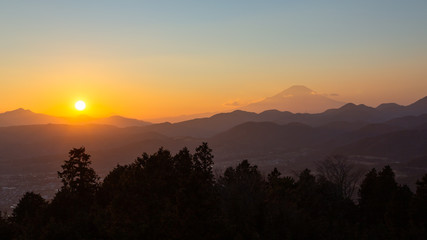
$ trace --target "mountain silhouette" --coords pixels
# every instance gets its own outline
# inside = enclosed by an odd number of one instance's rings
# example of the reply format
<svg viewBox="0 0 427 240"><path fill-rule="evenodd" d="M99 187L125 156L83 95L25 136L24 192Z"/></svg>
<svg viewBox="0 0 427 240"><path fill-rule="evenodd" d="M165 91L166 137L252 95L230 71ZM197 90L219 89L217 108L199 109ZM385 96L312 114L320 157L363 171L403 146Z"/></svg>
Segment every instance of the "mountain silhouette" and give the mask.
<svg viewBox="0 0 427 240"><path fill-rule="evenodd" d="M302 113L292 113L288 111L270 110L259 113L237 110L232 112L216 114L211 117L201 118L175 123L149 124L143 121L116 116L105 118L94 118L83 115L73 118L61 118L35 113L29 110L19 109L0 114L0 174L6 175L31 174L31 181L53 181L44 177L55 175L66 157L68 150L77 146L86 146L93 157L93 166L101 173L106 173L118 164L128 164L143 152L154 152L161 146L174 152L186 147L193 149L205 140L214 149L215 165L219 170L223 170L240 160L247 159L255 163L263 170L274 168L290 171L314 166L315 162L333 154L343 154L356 163L365 166L373 167L391 163L403 176L416 177L418 173L427 171L427 147L427 98L423 98L407 106L402 106L392 103L382 104L375 108L364 105L348 104L316 114ZM309 90L302 88L293 88L292 93L306 95ZM19 190L39 190L31 184L19 186ZM0 198L4 197L7 192L2 192Z"/></svg>
<svg viewBox="0 0 427 240"><path fill-rule="evenodd" d="M269 97L261 101L250 104L241 108L241 110L249 111L254 112L262 112L268 110L275 109L281 111L287 111L295 113L319 113L331 108L337 108L343 105L344 103L331 99L316 92L304 86L299 85L295 85L283 91L276 95Z"/></svg>
<svg viewBox="0 0 427 240"><path fill-rule="evenodd" d="M15 110L2 113L0 113L0 127L11 126L29 125L48 124L97 124L110 125L120 127L141 126L145 126L151 124L151 123L135 119L127 118L120 116L114 116L103 118L95 118L85 115L81 115L74 117L57 117L44 114L36 113L31 111L20 108Z"/></svg>
<svg viewBox="0 0 427 240"><path fill-rule="evenodd" d="M372 124L359 122L330 122L324 125L315 127L305 124L294 122L283 124L271 122L244 122L210 137L195 138L188 135L184 137L172 137L160 132L166 128L172 129L174 124L158 124L142 127L132 127L122 128L106 125L74 125L52 124L0 127L0 168L2 173L24 171L23 166L30 171L36 169L40 171L55 170L64 158L68 149L74 146L83 145L92 150L96 166L100 168L109 168L123 161L131 161L143 151L155 151L160 145L172 150L178 150L185 146L194 147L202 141L207 141L215 150L215 158L218 163L228 159L233 160L248 158L255 159L259 157L269 161L276 158L285 159L292 156L301 156L311 160L321 158L322 154L338 153L354 155L360 155L379 156L392 158L397 155L400 159L404 154L399 153L401 146L405 146L405 153L408 160L420 155L425 144L425 135L427 120L427 114L416 117L397 118L385 122ZM399 136L406 140L400 142ZM221 115L216 118L224 117L228 115ZM412 140L410 133L414 134ZM408 151L414 149L413 153Z"/></svg>
<svg viewBox="0 0 427 240"><path fill-rule="evenodd" d="M136 126L140 122L116 116L104 119L101 123L96 119L83 115L78 119L88 121L98 121L98 124L46 124L19 126L0 127L0 175L36 174L38 181L45 181L43 176L55 174L67 156L67 151L76 146L84 146L91 150L94 168L101 173L106 173L118 164L128 164L143 152L155 152L161 145L175 153L184 147L194 148L204 141L208 142L213 150L215 165L219 170L224 170L242 159L247 159L255 163L263 170L269 170L273 167L290 171L314 166L315 162L333 154L343 154L356 163L372 167L382 164L393 164L403 174L410 178L427 169L425 162L427 155L425 144L427 140L427 110L422 108L424 100L408 106L404 106L398 111L392 108L388 110L369 107L364 105L346 104L340 108L317 114L299 114L270 110L258 114L244 111L217 114L209 118L202 118L173 124L167 123ZM22 117L36 121L66 121L62 119L34 113L28 110L19 109L0 115L0 119L17 119L24 123ZM415 113L424 110L424 115L412 115L390 119L389 116L403 114L407 112ZM38 188L30 185L19 188L33 190ZM112 124L131 126L129 127L116 127Z"/></svg>
<svg viewBox="0 0 427 240"><path fill-rule="evenodd" d="M281 125L270 122L247 122L232 128L213 137L208 140L215 149L222 155L227 156L231 154L239 154L244 153L244 156L251 157L265 155L272 153L293 151L295 149L309 146L322 139L322 131L307 125L299 123L292 123Z"/></svg>
<svg viewBox="0 0 427 240"><path fill-rule="evenodd" d="M96 124L111 125L119 127L145 127L137 131L150 132L156 132L171 137L195 137L199 138L210 137L227 130L233 127L246 122L272 122L278 124L287 124L293 122L298 122L312 126L317 127L333 122L344 122L354 126L358 122L363 124L383 122L394 118L410 116L416 116L427 113L427 96L407 106L402 106L392 103L382 104L375 108L367 106L362 104L358 105L351 103L346 104L338 108L333 109L329 109L321 113L312 114L306 113L292 113L288 111L269 110L259 113L250 112L238 110L232 112L216 114L210 117L200 118L174 123L168 123L152 124L144 121L116 116L105 118L93 118L84 115L73 118L61 118L32 112L29 110L20 109L0 114L0 127L5 126L44 124L52 123L55 124ZM294 87L289 91L285 91L284 94L291 92L296 95L299 94L306 95L310 90L304 87Z"/></svg>
<svg viewBox="0 0 427 240"><path fill-rule="evenodd" d="M389 112L394 111L399 111L403 110L404 106L396 104L397 103L384 103L382 104L381 104L377 107L375 108L378 109L376 110Z"/></svg>
<svg viewBox="0 0 427 240"><path fill-rule="evenodd" d="M168 136L175 137L182 137L186 136L197 137L211 137L219 133L227 130L233 127L246 122L272 122L278 124L287 124L293 122L297 122L317 127L333 122L345 122L351 125L361 125L355 123L361 123L365 124L382 122L396 118L406 116L416 116L427 113L427 107L423 107L423 101L417 101L414 108L414 104L407 106L399 107L399 111L394 108L388 109L380 106L380 109L367 106L362 104L358 105L351 103L346 104L339 108L327 110L321 113L312 114L306 113L292 113L288 111L269 110L259 113L249 112L240 110L236 110L232 112L216 114L210 117L203 118L199 118L172 124L153 124L146 127L146 131L155 131Z"/></svg>
<svg viewBox="0 0 427 240"><path fill-rule="evenodd" d="M39 124L56 123L62 123L61 119L51 116L44 114L35 113L29 110L23 109L24 108L20 108L15 110L2 113L0 113L0 126L5 126L28 125Z"/></svg>
<svg viewBox="0 0 427 240"><path fill-rule="evenodd" d="M89 123L96 124L100 124L111 125L121 127L141 126L145 126L151 124L148 122L136 119L121 117L123 116L119 116L115 115L117 116L111 116L106 118L102 118L96 119Z"/></svg>
<svg viewBox="0 0 427 240"><path fill-rule="evenodd" d="M409 113L419 114L421 112L425 111L427 108L427 96L413 103L408 106L407 107Z"/></svg>

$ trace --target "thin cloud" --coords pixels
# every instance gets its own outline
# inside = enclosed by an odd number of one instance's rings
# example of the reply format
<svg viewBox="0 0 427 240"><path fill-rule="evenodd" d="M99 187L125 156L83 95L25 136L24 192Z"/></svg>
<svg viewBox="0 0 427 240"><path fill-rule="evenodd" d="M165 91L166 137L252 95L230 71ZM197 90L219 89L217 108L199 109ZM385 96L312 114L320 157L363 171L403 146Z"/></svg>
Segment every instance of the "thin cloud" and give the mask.
<svg viewBox="0 0 427 240"><path fill-rule="evenodd" d="M243 105L237 100L231 100L233 101L229 101L223 104L224 106L231 107L238 107Z"/></svg>
<svg viewBox="0 0 427 240"><path fill-rule="evenodd" d="M330 93L326 93L321 95L324 95L322 96L329 97L336 97L340 96L340 95L336 93L332 93L328 94Z"/></svg>

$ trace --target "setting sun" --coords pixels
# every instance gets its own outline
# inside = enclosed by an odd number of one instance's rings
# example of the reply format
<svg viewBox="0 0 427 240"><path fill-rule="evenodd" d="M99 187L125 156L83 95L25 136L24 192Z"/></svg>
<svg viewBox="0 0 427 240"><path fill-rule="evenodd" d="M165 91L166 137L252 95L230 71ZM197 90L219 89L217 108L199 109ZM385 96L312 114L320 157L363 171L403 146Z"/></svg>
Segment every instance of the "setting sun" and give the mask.
<svg viewBox="0 0 427 240"><path fill-rule="evenodd" d="M75 104L75 108L80 111L83 111L86 107L86 105L84 101L79 100L79 102L78 100Z"/></svg>

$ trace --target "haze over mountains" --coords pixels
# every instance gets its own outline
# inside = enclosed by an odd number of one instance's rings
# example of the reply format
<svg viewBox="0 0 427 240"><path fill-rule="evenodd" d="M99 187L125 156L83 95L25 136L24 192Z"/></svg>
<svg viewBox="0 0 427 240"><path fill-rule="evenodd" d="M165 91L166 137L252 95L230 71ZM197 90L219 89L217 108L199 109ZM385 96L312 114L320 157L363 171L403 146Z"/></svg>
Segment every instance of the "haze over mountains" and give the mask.
<svg viewBox="0 0 427 240"><path fill-rule="evenodd" d="M352 115L357 118L366 120L366 116L371 121L380 121L400 116L422 114L426 104L425 101L419 101L408 106L402 106L395 103L384 103L375 108L362 105L347 104L333 100L304 86L296 85L285 90L274 96L255 103L250 104L230 113L208 114L209 113L186 115L171 118L172 122L176 122L176 127L181 126L185 127L190 124L197 128L198 122L223 121L219 119L226 118L232 125L247 121L277 121L279 123L285 123L294 121L312 124L321 124L330 120L331 117L337 117L344 120ZM85 115L81 115L76 117L58 117L37 113L21 108L11 111L0 113L0 127L5 126L11 126L41 124L100 124L111 125L119 127L142 126L146 126L151 124L151 122L119 116L112 116L105 118L93 118ZM224 130L231 124L227 123L223 124L219 123L217 124L226 126L217 130ZM169 118L156 119L165 121ZM211 117L203 117L207 115L211 115Z"/></svg>
<svg viewBox="0 0 427 240"><path fill-rule="evenodd" d="M106 156L103 161L115 164L123 160L114 158L122 153L131 159L144 151L152 151L161 146L179 150L184 146L196 146L202 141L208 141L216 152L218 161L238 160L243 157L250 158L267 157L271 153L274 157L285 158L291 151L299 156L313 154L318 156L341 152L356 155L359 148L369 149L363 139L382 136L389 133L402 134L402 139L409 138L403 131L410 131L420 138L407 140L407 142L420 141L422 146L427 143L422 141L427 124L427 97L407 106L402 106L395 104L383 104L375 108L363 105L347 104L339 108L327 110L321 113L313 114L272 110L256 113L238 110L228 113L220 113L207 118L201 118L175 123L151 124L143 121L115 116L102 119L98 119L82 116L70 119L54 117L21 109L0 114L0 126L9 126L0 128L0 164L11 163L17 159L45 157L49 155L63 155L72 147L83 145ZM415 157L415 153L424 154L422 150L413 150L410 157ZM393 156L376 152L379 157L387 156L393 158ZM353 144L351 148L344 148L345 144ZM370 151L363 150L364 154Z"/></svg>
<svg viewBox="0 0 427 240"><path fill-rule="evenodd" d="M31 111L20 108L15 110L6 112L4 113L0 113L0 127L7 126L31 125L40 124L100 124L111 125L119 127L142 126L148 125L151 123L135 119L127 118L119 116L112 116L105 118L93 118L85 115L81 115L73 118L71 117L57 117L44 114L36 113Z"/></svg>
<svg viewBox="0 0 427 240"><path fill-rule="evenodd" d="M208 142L214 150L217 166L223 166L242 159L249 159L265 167L273 165L298 167L331 154L344 154L358 157L360 161L368 159L387 159L392 162L409 161L423 156L427 157L427 106L423 110L414 107L426 106L427 97L414 104L404 107L400 110L391 112L363 106L346 105L338 109L329 110L321 114L294 114L287 112L269 111L259 114L237 111L231 113L215 115L209 118L199 119L173 124L168 123L124 128L98 124L84 125L47 124L20 126L0 127L0 168L2 174L42 171L55 171L72 147L85 146L94 157L94 165L99 169L110 169L117 163L130 162L143 152L152 152L162 146L175 151L185 146L192 148L204 141ZM412 113L416 111L426 113L402 117L398 116L408 112Z"/></svg>
<svg viewBox="0 0 427 240"><path fill-rule="evenodd" d="M246 111L255 112L259 113L264 111L273 109L281 111L287 111L295 113L319 113L324 111L328 109L341 107L345 103L336 101L320 94L304 86L299 85L295 85L285 90L274 96L270 97L258 102L253 103L239 109Z"/></svg>
<svg viewBox="0 0 427 240"><path fill-rule="evenodd" d="M172 124L167 123L150 125L146 128L169 136L180 137L178 136L207 137L212 136L218 133L226 130L234 126L247 122L271 122L279 124L285 124L295 122L303 123L313 126L320 126L332 122L354 122L373 123L386 121L395 118L405 116L416 116L427 112L427 96L414 103L407 106L395 105L399 107L384 107L383 104L375 108L364 105L357 105L350 103L336 109L330 109L323 112L315 114L301 113L293 113L286 111L269 110L259 113L247 112L238 110L228 113L220 113L207 118L200 118Z"/></svg>
<svg viewBox="0 0 427 240"><path fill-rule="evenodd" d="M153 124L143 121L116 116L105 118L93 118L86 116L80 116L76 118L60 118L20 109L0 114L0 179L0 189L17 189L16 198L21 197L23 192L31 190L41 190L31 183L40 178L49 182L56 181L55 175L71 148L85 146L91 155L95 169L104 174L118 164L130 163L144 152L154 153L161 146L174 152L186 146L192 150L203 141L208 142L213 151L216 168L223 169L245 159L268 171L275 167L284 172L307 167L312 168L315 162L333 154L343 154L359 165L369 167L392 165L401 181L413 182L423 173L427 172L427 96L412 104L405 106L392 103L382 104L375 108L363 105L348 104L318 113L294 113L287 111L269 110L258 113L237 110L232 112L216 114L210 117L193 119L176 123L167 123ZM13 185L13 176L17 176L16 184L22 181L22 176L29 176L29 183L21 186ZM307 96L307 89L293 86L292 93L303 92L299 97ZM0 203L0 209L18 199L10 197L7 203ZM47 194L54 193L55 185L46 190ZM0 192L0 199L5 194L10 190ZM310 99L324 99L321 95ZM46 186L45 181L40 187Z"/></svg>

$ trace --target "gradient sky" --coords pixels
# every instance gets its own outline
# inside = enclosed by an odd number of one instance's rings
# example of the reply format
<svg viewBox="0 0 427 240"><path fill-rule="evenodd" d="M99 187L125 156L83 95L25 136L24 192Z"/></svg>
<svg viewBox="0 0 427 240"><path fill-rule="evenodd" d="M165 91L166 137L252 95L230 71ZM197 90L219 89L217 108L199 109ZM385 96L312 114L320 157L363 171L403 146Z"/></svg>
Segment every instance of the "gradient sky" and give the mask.
<svg viewBox="0 0 427 240"><path fill-rule="evenodd" d="M244 104L273 95L295 84L304 85L320 93L337 95L336 100L366 104L374 106L382 102L393 102L408 104L427 95L427 0L410 0L306 1L251 1L247 0L182 1L0 1L0 113L21 107L38 112L61 116L70 116L78 114L72 107L79 98L88 104L87 114L97 116L116 114L143 119L206 112L226 111L232 109L227 103L236 102Z"/></svg>

